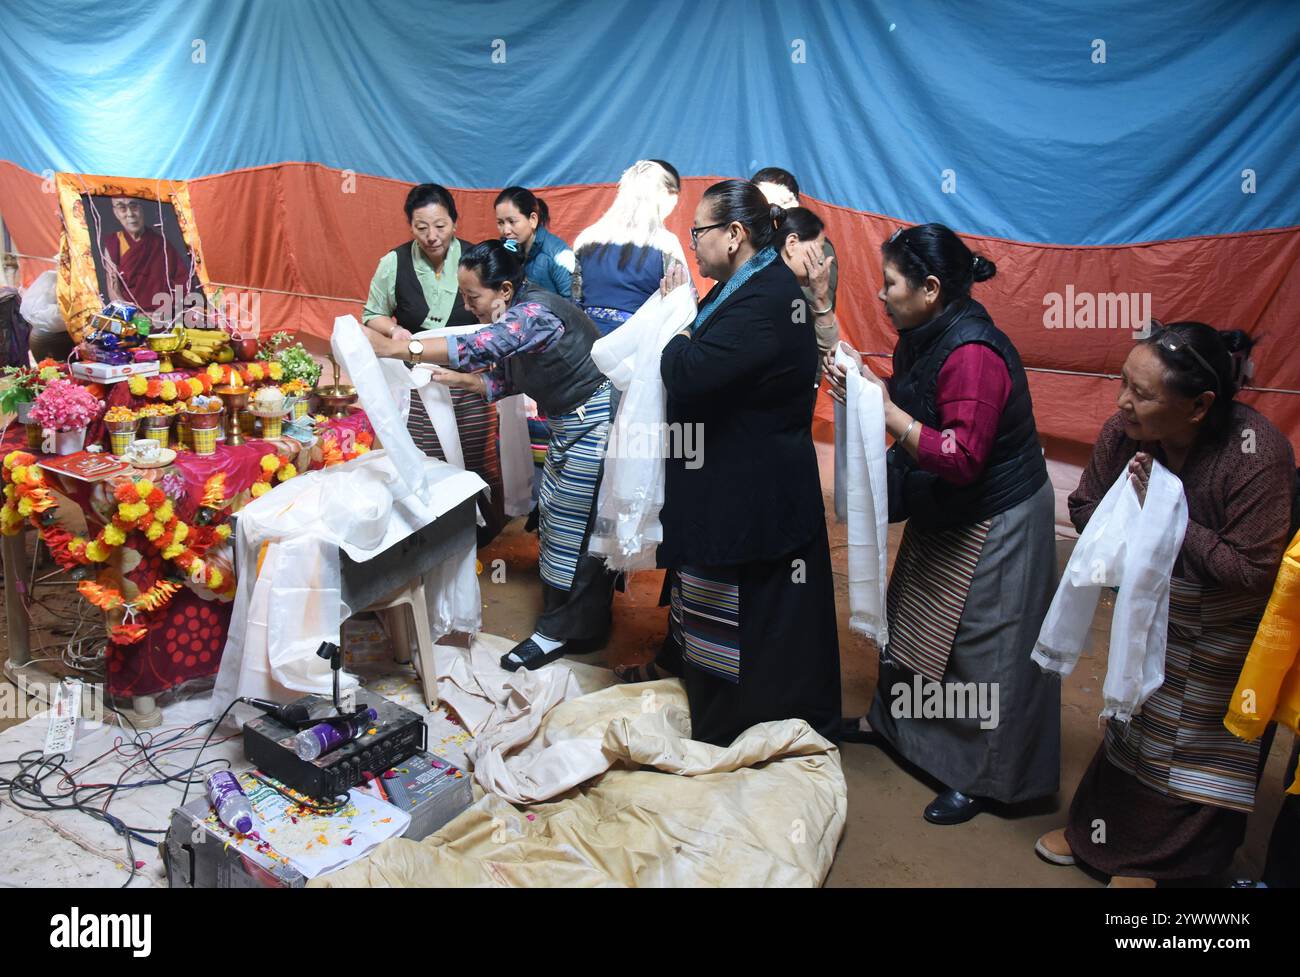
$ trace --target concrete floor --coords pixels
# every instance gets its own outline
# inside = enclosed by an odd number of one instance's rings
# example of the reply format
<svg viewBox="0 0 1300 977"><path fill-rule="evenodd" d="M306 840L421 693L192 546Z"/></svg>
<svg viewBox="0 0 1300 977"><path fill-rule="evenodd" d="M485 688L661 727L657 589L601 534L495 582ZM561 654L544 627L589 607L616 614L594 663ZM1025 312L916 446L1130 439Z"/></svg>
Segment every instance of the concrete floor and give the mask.
<svg viewBox="0 0 1300 977"><path fill-rule="evenodd" d="M1106 657L1108 607L1100 609L1088 652L1062 687L1062 790L1056 797L1012 811L985 812L963 826L930 826L920 814L939 786L880 748L850 744L842 748L848 790L848 823L827 883L831 887L957 886L1096 887L1105 883L1077 869L1051 866L1033 855L1033 841L1043 832L1062 825L1073 791L1102 737L1098 721ZM541 604L535 536L522 532L523 520L516 520L492 545L481 551L485 630L519 640L530 634ZM657 606L663 572L649 571L635 575L626 592L615 596L615 628L605 649L580 658L591 664L631 664L652 659L666 631L666 610ZM871 643L848 630L845 526L828 519L836 583L844 715L862 715L870 703L876 680L876 650ZM1285 731L1276 737L1244 846L1238 852L1231 876L1259 878L1268 838L1282 798L1281 785L1292 739ZM41 612L42 633L33 638L45 647L36 654L50 654L57 639L52 629L69 631L76 593L67 589L49 601L54 613ZM819 445L826 510L832 514L830 446ZM1073 543L1058 540L1058 563L1063 567ZM896 526L891 532L891 563L901 534ZM0 716L0 730L13 723Z"/></svg>

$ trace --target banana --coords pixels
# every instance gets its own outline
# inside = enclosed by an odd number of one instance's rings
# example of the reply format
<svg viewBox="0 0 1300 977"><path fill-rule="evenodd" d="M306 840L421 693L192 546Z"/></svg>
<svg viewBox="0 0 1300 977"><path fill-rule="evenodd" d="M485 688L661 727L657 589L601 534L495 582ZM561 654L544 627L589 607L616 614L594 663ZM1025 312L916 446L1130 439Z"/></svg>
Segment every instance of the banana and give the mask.
<svg viewBox="0 0 1300 977"><path fill-rule="evenodd" d="M223 346L228 344L228 338L225 333L219 332L215 335L210 333L191 330L186 330L186 341L189 346L197 348L210 348Z"/></svg>

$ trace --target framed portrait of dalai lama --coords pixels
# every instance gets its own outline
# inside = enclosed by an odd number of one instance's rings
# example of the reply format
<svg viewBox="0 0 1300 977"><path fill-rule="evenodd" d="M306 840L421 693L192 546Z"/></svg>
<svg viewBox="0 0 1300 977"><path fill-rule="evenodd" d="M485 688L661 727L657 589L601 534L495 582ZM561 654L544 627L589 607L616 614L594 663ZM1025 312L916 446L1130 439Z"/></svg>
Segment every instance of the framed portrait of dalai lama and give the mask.
<svg viewBox="0 0 1300 977"><path fill-rule="evenodd" d="M110 302L123 302L138 308L162 326L176 319L187 308L205 302L208 283L187 190L183 182L93 176L60 172L55 178L63 227L60 249L58 294L61 311L74 341L79 341L90 318Z"/></svg>

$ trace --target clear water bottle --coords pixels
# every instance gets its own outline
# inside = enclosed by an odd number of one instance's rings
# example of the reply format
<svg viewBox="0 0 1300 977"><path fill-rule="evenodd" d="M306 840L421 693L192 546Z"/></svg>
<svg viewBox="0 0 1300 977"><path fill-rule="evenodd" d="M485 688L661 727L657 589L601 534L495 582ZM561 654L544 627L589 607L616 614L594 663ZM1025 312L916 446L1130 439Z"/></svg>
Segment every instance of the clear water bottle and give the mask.
<svg viewBox="0 0 1300 977"><path fill-rule="evenodd" d="M377 711L370 707L361 717L346 721L332 723L322 722L298 733L294 740L295 752L300 759L311 761L360 736L377 718Z"/></svg>
<svg viewBox="0 0 1300 977"><path fill-rule="evenodd" d="M207 795L221 822L230 829L241 834L249 834L253 827L253 811L250 801L243 791L236 777L230 771L222 770L211 775L207 781Z"/></svg>

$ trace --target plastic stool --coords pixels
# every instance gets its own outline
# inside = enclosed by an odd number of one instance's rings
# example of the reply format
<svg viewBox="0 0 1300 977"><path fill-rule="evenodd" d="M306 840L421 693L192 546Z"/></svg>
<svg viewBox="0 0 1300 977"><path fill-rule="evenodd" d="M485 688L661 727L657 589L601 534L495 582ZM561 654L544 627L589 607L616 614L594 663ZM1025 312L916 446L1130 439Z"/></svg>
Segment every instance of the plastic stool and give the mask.
<svg viewBox="0 0 1300 977"><path fill-rule="evenodd" d="M431 711L437 707L438 701L432 639L428 617L428 607L422 578L418 577L384 599L369 606L364 610L378 613L384 628L394 645L396 662L405 663L412 661L407 609L411 612L408 619L414 623L415 637L415 668L421 679L426 707Z"/></svg>

